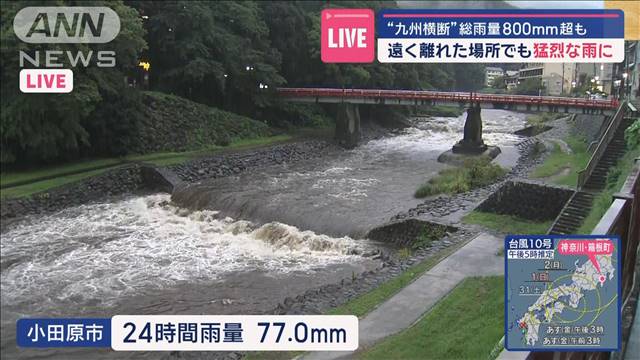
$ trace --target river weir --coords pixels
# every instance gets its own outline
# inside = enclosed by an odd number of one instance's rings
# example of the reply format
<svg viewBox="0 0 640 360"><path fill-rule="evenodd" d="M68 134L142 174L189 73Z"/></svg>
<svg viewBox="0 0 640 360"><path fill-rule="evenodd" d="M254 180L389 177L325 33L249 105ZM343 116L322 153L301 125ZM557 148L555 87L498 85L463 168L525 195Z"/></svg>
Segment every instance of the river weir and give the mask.
<svg viewBox="0 0 640 360"><path fill-rule="evenodd" d="M347 235L354 238L363 238L367 231L389 219L394 215L421 202L412 196L418 186L447 166L437 161L439 155L450 148L460 138L466 114L457 118L437 117L426 117L413 119L413 126L403 130L398 134L370 141L353 150L329 153L319 161L269 167L236 176L199 182L180 189L173 194L173 200L181 206L194 209L214 209L234 218L251 219L258 222L280 221L300 228L334 236ZM485 110L484 125L485 142L502 147L503 153L495 161L508 168L516 164L519 154L514 145L523 138L511 133L524 126L524 115L501 110Z"/></svg>
<svg viewBox="0 0 640 360"><path fill-rule="evenodd" d="M16 350L15 345L15 321L22 317L108 317L118 314L257 314L271 311L284 299L323 285L336 283L381 266L381 260L375 256L379 244L365 239L366 232L419 203L412 195L417 186L447 166L437 162L437 157L459 139L464 120L462 116L457 118L432 117L414 119L413 126L347 151L330 150L324 157L297 163L257 168L239 175L191 184L173 194L157 194L130 197L74 207L49 215L29 216L3 227L1 249L2 353L3 357L33 359L42 357L84 359L90 353L82 349L48 349L44 351ZM513 166L519 157L515 144L523 139L511 133L524 126L524 115L500 110L484 110L484 138L487 143L500 146L504 152L495 160L506 166ZM167 354L156 353L135 354L91 351L91 358L167 358Z"/></svg>

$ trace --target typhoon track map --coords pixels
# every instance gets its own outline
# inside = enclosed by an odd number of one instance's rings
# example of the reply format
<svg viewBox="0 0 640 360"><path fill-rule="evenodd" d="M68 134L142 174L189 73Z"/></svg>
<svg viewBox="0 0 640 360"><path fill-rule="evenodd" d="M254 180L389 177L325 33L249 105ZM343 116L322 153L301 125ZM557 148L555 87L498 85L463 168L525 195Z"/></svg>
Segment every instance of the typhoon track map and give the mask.
<svg viewBox="0 0 640 360"><path fill-rule="evenodd" d="M619 346L619 310L620 306L619 261L619 239L614 237L602 237L510 236L505 239L506 268L505 301L506 322L505 327L507 350L554 350L563 351L576 349L585 350L616 350Z"/></svg>

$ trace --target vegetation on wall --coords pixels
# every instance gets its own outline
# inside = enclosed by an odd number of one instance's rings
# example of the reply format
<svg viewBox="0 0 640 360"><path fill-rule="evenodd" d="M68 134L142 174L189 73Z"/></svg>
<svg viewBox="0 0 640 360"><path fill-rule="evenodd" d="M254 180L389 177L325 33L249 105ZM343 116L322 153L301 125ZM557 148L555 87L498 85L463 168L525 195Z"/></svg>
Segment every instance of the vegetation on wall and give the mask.
<svg viewBox="0 0 640 360"><path fill-rule="evenodd" d="M578 230L578 233L590 233L595 227L613 202L613 195L620 191L632 169L636 158L640 157L640 119L636 119L634 123L625 130L625 139L627 146L627 151L623 157L619 159L615 166L610 169L607 175L607 180L605 188L594 198L592 207L589 213Z"/></svg>

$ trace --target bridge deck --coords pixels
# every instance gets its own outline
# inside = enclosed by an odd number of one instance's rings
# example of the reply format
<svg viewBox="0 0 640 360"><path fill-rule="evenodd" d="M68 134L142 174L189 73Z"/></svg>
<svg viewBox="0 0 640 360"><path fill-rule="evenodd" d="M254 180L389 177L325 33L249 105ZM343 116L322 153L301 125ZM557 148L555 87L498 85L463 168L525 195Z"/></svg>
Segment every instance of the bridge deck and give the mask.
<svg viewBox="0 0 640 360"><path fill-rule="evenodd" d="M282 97L293 101L312 102L324 102L328 103L345 102L367 104L395 104L402 105L425 104L460 104L477 103L488 104L495 108L518 109L524 107L528 110L566 111L579 109L586 110L614 110L618 105L618 100L596 100L577 98L543 96L489 94L460 92L396 90L368 89L344 89L322 88L278 88L277 92Z"/></svg>

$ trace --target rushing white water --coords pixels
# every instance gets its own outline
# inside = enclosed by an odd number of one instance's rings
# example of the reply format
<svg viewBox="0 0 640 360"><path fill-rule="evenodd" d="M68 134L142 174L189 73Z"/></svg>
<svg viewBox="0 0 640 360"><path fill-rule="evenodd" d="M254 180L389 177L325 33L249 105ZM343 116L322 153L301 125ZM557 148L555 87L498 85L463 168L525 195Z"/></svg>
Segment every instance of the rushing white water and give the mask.
<svg viewBox="0 0 640 360"><path fill-rule="evenodd" d="M235 218L257 219L262 222L277 220L297 227L335 236L349 235L354 238L362 238L373 227L386 221L397 213L417 205L421 200L414 198L414 190L448 166L437 161L439 155L448 150L462 137L466 114L456 118L436 117L426 117L414 119L412 127L403 130L394 135L370 141L352 150L329 154L319 161L277 166L222 179L205 180L197 184L177 191L173 196L174 201L185 207L217 209ZM502 166L511 167L516 164L519 154L514 145L523 138L511 133L524 127L525 115L502 110L483 110L485 144L499 146L503 152L494 160Z"/></svg>
<svg viewBox="0 0 640 360"><path fill-rule="evenodd" d="M229 272L254 269L278 273L296 271L305 271L335 263L353 261L360 257L347 254L362 246L349 237L333 238L275 222L256 227L246 221L235 221L229 218L218 219L216 211L190 211L169 205L169 195L153 195L116 202L81 206L33 220L3 233L1 246L3 267L1 278L3 306L32 301L35 297L53 306L57 302L74 299L80 303L90 300L108 305L120 297L133 294L139 289L167 287L183 282L196 282L216 279Z"/></svg>
<svg viewBox="0 0 640 360"><path fill-rule="evenodd" d="M20 317L47 316L111 316L115 314L228 313L248 313L271 310L287 296L296 296L311 288L339 281L380 265L378 261L358 255L371 246L367 241L342 236L349 233L355 238L419 202L412 194L416 187L446 166L435 159L461 138L465 115L455 119L438 117L417 119L414 126L393 136L371 141L353 150L336 152L312 161L259 169L240 175L202 183L183 195L185 203L205 206L211 210L194 211L172 205L168 195L155 195L76 207L46 216L35 216L2 229L1 252L2 358L42 358L42 353L26 353L15 348L15 320ZM513 146L520 138L510 133L524 126L524 116L501 110L483 110L485 143L502 146L503 154L518 154ZM73 352L59 349L50 351L59 358L76 359L95 358L90 349ZM220 210L239 219L252 219L264 226L229 218L214 210ZM302 231L286 223L317 231ZM113 358L122 358L122 353L111 354Z"/></svg>

